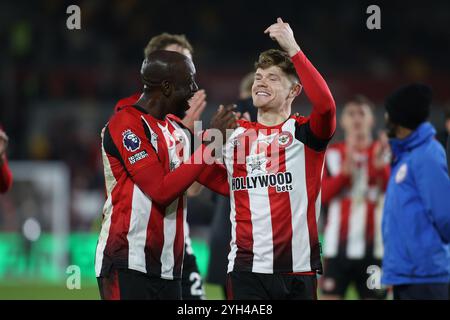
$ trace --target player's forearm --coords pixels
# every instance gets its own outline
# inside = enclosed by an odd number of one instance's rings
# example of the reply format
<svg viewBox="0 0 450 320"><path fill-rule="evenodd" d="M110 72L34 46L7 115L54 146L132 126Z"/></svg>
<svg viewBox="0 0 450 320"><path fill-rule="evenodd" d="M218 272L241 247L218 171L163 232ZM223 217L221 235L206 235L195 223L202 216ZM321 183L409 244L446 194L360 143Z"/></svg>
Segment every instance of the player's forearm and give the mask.
<svg viewBox="0 0 450 320"><path fill-rule="evenodd" d="M209 165L201 172L202 173L198 176L197 181L211 190L224 196L229 196L229 187L226 170L224 166L217 164Z"/></svg>
<svg viewBox="0 0 450 320"><path fill-rule="evenodd" d="M8 166L7 161L5 156L2 156L2 160L0 166L0 193L4 193L8 191L10 188L12 184L12 174Z"/></svg>
<svg viewBox="0 0 450 320"><path fill-rule="evenodd" d="M328 203L342 191L345 187L349 185L351 180L350 177L343 174L339 174L339 175L331 177L327 177L323 179L322 184L322 202L326 204Z"/></svg>
<svg viewBox="0 0 450 320"><path fill-rule="evenodd" d="M153 201L162 206L167 206L183 194L192 183L196 180L198 176L206 167L206 163L203 158L203 155L211 154L209 150L205 150L206 148L203 144L191 156L190 161L182 164L172 172L165 174L162 168L159 164L154 166L146 167L133 176L133 179L142 191ZM201 159L201 163L196 163L195 160L198 160Z"/></svg>
<svg viewBox="0 0 450 320"><path fill-rule="evenodd" d="M310 118L310 126L313 133L318 137L324 139L330 138L333 134L336 128L336 108L334 99L324 79L307 58L302 51L300 51L291 58L293 62L306 94L312 104L313 108Z"/></svg>

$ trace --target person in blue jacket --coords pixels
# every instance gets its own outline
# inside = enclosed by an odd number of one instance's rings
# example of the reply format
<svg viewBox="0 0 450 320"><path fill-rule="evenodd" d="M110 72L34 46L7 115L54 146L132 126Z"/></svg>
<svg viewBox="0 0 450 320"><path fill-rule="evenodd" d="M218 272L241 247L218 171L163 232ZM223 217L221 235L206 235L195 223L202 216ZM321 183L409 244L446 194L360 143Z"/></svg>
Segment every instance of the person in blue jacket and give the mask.
<svg viewBox="0 0 450 320"><path fill-rule="evenodd" d="M385 196L385 202L382 225L384 248L384 256L382 268L382 284L393 286L394 299L449 299L450 265L450 184L444 148L434 137L436 133L435 129L427 120L429 115L432 95L430 87L422 84L412 84L399 89L386 99L386 123L393 157L391 175Z"/></svg>

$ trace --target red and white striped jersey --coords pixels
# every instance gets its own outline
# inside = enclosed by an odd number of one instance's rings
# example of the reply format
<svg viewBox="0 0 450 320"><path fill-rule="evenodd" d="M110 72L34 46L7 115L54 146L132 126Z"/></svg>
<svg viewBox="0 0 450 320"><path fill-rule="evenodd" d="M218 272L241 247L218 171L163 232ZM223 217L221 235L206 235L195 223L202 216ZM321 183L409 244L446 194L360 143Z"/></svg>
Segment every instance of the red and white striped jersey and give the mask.
<svg viewBox="0 0 450 320"><path fill-rule="evenodd" d="M305 272L321 272L320 247L318 238L317 225L320 209L320 195L321 181L325 151L329 139L323 140L316 137L311 131L309 118L292 116L279 126L267 127L262 124L242 121L224 146L224 159L227 171L230 191L232 234L228 271L248 271L258 273Z"/></svg>
<svg viewBox="0 0 450 320"><path fill-rule="evenodd" d="M326 153L325 168L322 190L322 201L328 205L324 235L324 257L331 258L340 256L350 259L362 259L367 257L382 258L383 250L381 235L381 219L384 200L384 192L389 176L389 165L380 170L376 170L373 165L375 143L371 144L367 149L355 154L354 159L356 166L353 170L351 176L346 176L341 173L341 166L347 153L345 143L341 142L330 146Z"/></svg>
<svg viewBox="0 0 450 320"><path fill-rule="evenodd" d="M107 198L103 211L103 221L96 251L95 271L98 277L107 274L112 267L127 268L159 276L165 279L181 278L184 249L184 226L186 218L186 196L182 194L168 205L159 204L142 191L134 181L134 177L145 169L160 164L163 172L168 173L174 170L189 157L189 138L179 125L168 117L163 121L155 119L137 106L126 106L111 117L102 134L102 151ZM149 170L148 175L156 178L155 173ZM164 189L158 192L165 193Z"/></svg>

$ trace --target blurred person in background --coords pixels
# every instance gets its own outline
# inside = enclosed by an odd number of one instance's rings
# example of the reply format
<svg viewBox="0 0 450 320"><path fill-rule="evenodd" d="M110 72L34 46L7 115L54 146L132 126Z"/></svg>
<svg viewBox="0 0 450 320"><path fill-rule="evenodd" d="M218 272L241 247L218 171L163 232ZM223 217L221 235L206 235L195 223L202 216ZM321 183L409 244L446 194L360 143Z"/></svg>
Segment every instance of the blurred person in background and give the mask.
<svg viewBox="0 0 450 320"><path fill-rule="evenodd" d="M448 286L450 278L450 255L449 251L450 235L450 179L448 175L444 149L435 138L436 131L428 121L432 96L431 88L422 84L411 84L400 88L389 96L385 101L386 115L386 124L393 156L392 170L386 192L382 226L384 249L382 280L384 284L393 286L394 299L448 299Z"/></svg>
<svg viewBox="0 0 450 320"><path fill-rule="evenodd" d="M439 132L436 136L437 140L446 148L447 164L449 171L449 176L450 174L450 101L444 108L444 129Z"/></svg>
<svg viewBox="0 0 450 320"><path fill-rule="evenodd" d="M345 104L341 115L340 124L344 132L344 141L331 145L326 153L324 175L322 182L322 202L327 205L326 222L324 236L324 274L320 281L323 299L343 299L350 284L355 285L360 299L371 299L384 298L384 291L368 288L367 283L368 276L367 267L374 265L381 268L382 249L381 228L381 217L384 195L390 171L389 162L386 155L389 151L389 147L386 135L378 141L374 141L372 133L375 123L372 102L362 95L356 95Z"/></svg>
<svg viewBox="0 0 450 320"><path fill-rule="evenodd" d="M203 299L205 294L202 278L200 274L192 244L189 234L189 226L186 221L185 228L185 251L182 275L182 300L196 300ZM178 52L192 59L193 47L185 35L177 34L163 33L151 38L144 50L144 56L148 56L151 53L158 50L164 50ZM189 101L189 108L186 112L182 122L189 130L194 131L194 122L199 120L206 106L206 95L204 90L198 90ZM141 92L120 100L115 107L116 112L126 105L135 104L141 96ZM203 186L195 181L189 188L187 192L187 197L193 197L199 195Z"/></svg>
<svg viewBox="0 0 450 320"><path fill-rule="evenodd" d="M136 103L124 107L112 116L102 132L102 149L107 197L104 207L102 225L96 251L95 270L102 299L172 299L177 300L182 298L182 289L181 280L185 247L184 229L187 209L185 191L200 175L207 166L208 158L212 156L211 149L203 144L190 154L190 140L179 117L189 108L188 101L198 89L195 79L196 70L191 59L182 54L165 50L160 50L151 53L145 58L141 68L141 75L144 86L143 94ZM212 120L212 127L220 130L224 136L226 128L236 127L235 115L230 108L221 107ZM194 159L201 159L201 163L196 163Z"/></svg>
<svg viewBox="0 0 450 320"><path fill-rule="evenodd" d="M8 145L9 139L5 132L3 131L1 127L0 128L0 193L4 193L6 192L11 188L12 184L12 174L9 168L6 153Z"/></svg>
<svg viewBox="0 0 450 320"><path fill-rule="evenodd" d="M251 89L253 84L254 78L254 72L250 72L241 80L239 88L239 99L236 103L237 107L236 111L240 112L247 120L252 121L256 121L257 117L257 108L254 107L252 98L251 93Z"/></svg>
<svg viewBox="0 0 450 320"><path fill-rule="evenodd" d="M224 297L226 296L227 257L230 250L231 232L230 210L231 210L229 198L214 193L215 210L211 225L209 242L210 250L210 256L208 265L207 282L221 286ZM254 79L254 72L250 72L242 79L239 88L239 99L237 103L237 111L241 113L247 121L256 121L257 110L253 105L252 94L251 92Z"/></svg>

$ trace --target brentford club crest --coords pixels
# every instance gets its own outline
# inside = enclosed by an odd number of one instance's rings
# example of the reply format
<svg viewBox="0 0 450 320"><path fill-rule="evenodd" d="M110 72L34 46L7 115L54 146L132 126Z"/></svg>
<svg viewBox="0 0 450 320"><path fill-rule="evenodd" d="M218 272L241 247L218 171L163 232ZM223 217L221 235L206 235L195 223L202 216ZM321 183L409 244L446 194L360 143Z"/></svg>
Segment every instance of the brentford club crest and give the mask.
<svg viewBox="0 0 450 320"><path fill-rule="evenodd" d="M278 137L278 142L279 146L285 148L291 145L293 141L293 137L291 133L287 131L284 131L280 133Z"/></svg>

